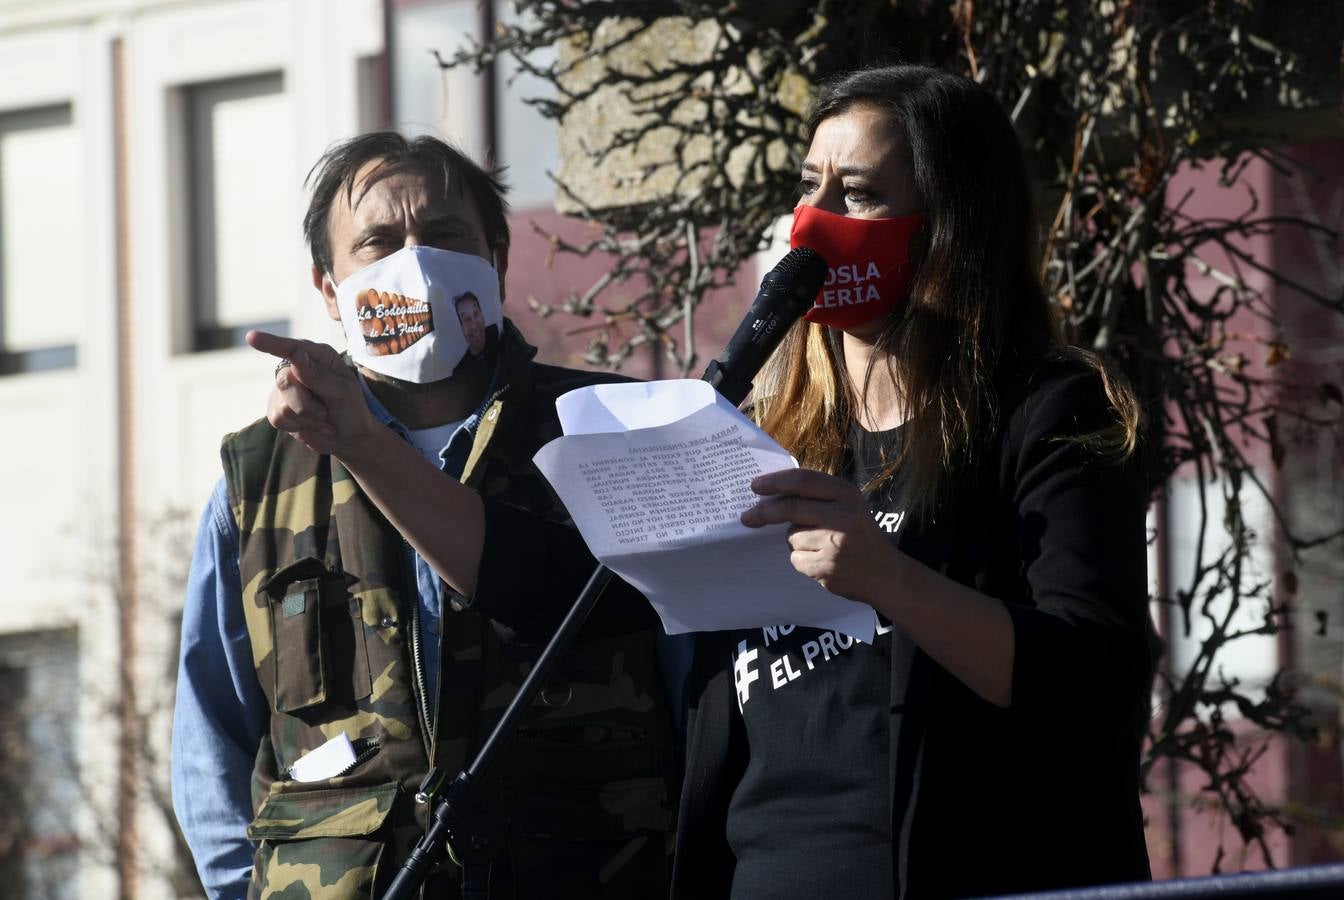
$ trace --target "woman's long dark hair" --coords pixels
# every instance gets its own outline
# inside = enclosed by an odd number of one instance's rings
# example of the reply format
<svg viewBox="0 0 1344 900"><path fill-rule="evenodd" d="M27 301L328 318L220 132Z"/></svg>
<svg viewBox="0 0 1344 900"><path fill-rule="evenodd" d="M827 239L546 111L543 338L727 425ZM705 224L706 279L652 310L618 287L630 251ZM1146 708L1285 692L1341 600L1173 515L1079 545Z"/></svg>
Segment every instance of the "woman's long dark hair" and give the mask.
<svg viewBox="0 0 1344 900"><path fill-rule="evenodd" d="M1117 415L1118 432L1088 442L1127 456L1137 440L1139 409L1131 392L1092 355L1064 348L1054 311L1039 282L1037 240L1031 185L1015 131L1007 115L991 92L967 78L919 66L895 66L853 71L822 85L808 124L809 140L822 122L855 106L872 106L886 113L903 130L927 225L909 302L892 313L880 335L863 385L849 383L835 336L821 326L799 323L770 362L755 409L760 423L807 467L835 473L843 463L850 421L876 365L888 365L909 418L900 456L888 464L878 480L903 469L907 510L920 517L930 512L957 471L972 460L996 426L995 374L1008 356L1027 362L1064 354L1084 360L1100 372Z"/></svg>

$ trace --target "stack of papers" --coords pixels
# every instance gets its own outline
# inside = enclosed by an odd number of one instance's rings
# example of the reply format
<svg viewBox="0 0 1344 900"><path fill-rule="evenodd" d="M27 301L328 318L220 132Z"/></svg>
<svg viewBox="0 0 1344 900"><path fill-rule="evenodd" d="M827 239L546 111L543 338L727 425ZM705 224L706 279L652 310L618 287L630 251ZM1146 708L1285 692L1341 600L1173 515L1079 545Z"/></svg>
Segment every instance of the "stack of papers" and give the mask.
<svg viewBox="0 0 1344 900"><path fill-rule="evenodd" d="M673 380L642 383L595 385L567 393L556 402L564 435L542 447L533 460L559 495L595 557L647 596L670 634L791 624L833 629L871 644L876 626L876 613L867 605L836 596L792 568L785 524L750 529L740 524L739 514L758 501L749 484L756 475L798 466L794 458L703 381Z"/></svg>

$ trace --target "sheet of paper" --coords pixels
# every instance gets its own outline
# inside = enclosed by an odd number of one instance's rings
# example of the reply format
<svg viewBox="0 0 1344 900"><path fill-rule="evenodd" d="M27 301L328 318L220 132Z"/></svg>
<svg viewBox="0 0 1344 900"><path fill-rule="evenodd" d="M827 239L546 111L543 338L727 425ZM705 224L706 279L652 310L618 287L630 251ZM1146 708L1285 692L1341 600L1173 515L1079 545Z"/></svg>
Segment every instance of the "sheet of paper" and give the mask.
<svg viewBox="0 0 1344 900"><path fill-rule="evenodd" d="M561 498L595 556L645 594L659 614L668 633L795 624L834 629L871 643L877 622L872 607L835 596L790 566L785 524L752 530L740 524L739 514L758 500L749 485L755 475L796 466L791 456L703 381L676 380L644 383L599 385L573 391L559 398L557 408L565 435L541 448L534 460Z"/></svg>
<svg viewBox="0 0 1344 900"><path fill-rule="evenodd" d="M343 732L300 758L290 767L290 775L295 781L308 782L323 780L336 776L354 764L356 758L351 739Z"/></svg>

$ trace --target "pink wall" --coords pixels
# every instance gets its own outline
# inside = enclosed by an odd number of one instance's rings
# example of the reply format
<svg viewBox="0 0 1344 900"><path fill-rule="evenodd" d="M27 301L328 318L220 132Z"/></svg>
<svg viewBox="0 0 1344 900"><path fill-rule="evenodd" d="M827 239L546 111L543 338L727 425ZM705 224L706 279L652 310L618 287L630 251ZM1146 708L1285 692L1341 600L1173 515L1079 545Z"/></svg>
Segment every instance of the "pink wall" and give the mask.
<svg viewBox="0 0 1344 900"><path fill-rule="evenodd" d="M1281 636L1279 664L1287 667L1302 699L1315 707L1322 738L1311 746L1277 737L1250 770L1249 785L1262 800L1285 809L1294 825L1294 835L1273 834L1269 841L1276 865L1300 865L1344 859L1344 783L1339 724L1344 631L1344 605L1344 546L1337 540L1297 560L1269 533L1277 552L1273 565L1277 599L1294 601L1296 629ZM1280 271L1302 287L1338 299L1344 293L1344 140L1282 148L1288 171L1255 161L1246 170L1243 184L1222 188L1216 164L1185 172L1171 188L1172 202L1194 189L1184 214L1199 219L1229 218L1253 209L1256 217L1302 217L1334 229L1333 239L1285 223L1238 245L1259 262ZM1308 391L1318 391L1323 383L1344 384L1344 316L1327 310L1292 286L1274 286L1252 266L1210 250L1204 260L1217 269L1240 274L1268 295L1263 317L1241 314L1227 323L1226 354L1245 353L1248 371L1298 382ZM1221 845L1227 851L1220 864L1223 872L1264 867L1258 851L1240 855L1241 841L1232 823L1211 804L1199 773L1183 765L1177 770L1178 812L1173 818L1168 807L1167 771L1154 772L1144 804L1155 876L1208 874ZM1320 426L1280 422L1285 449L1281 468L1275 465L1263 443L1247 442L1246 451L1292 524L1310 536L1344 526L1344 448ZM1274 367L1267 365L1270 339L1283 339L1292 356ZM1202 295L1211 297L1218 279L1191 271L1191 282ZM1245 748L1258 744L1258 736L1245 728ZM1318 411L1339 416L1341 409L1325 404ZM1294 581L1298 586L1295 596L1285 592Z"/></svg>
<svg viewBox="0 0 1344 900"><path fill-rule="evenodd" d="M528 296L542 303L560 303L570 292L582 293L607 271L608 259L596 255L586 258L552 252L550 242L533 227L563 236L570 243L579 243L595 235L586 223L551 211L527 210L510 216L512 240L505 312L538 348L540 361L584 369L595 368L583 360L584 349L601 321L597 315L584 319L561 312L544 318L529 308ZM690 375L697 378L711 359L720 352L756 293L754 267L749 266L734 288L714 293L695 314L695 336L698 360ZM621 367L624 374L647 379L655 374L651 349L642 347ZM623 296L618 285L606 302L614 308ZM665 364L660 377L674 377L678 374L670 364ZM634 334L634 329L625 324L623 334ZM677 325L676 338L681 338L681 325Z"/></svg>
<svg viewBox="0 0 1344 900"><path fill-rule="evenodd" d="M1344 416L1344 405L1325 399L1326 384L1344 390L1344 316L1309 297L1306 291L1320 294L1337 304L1344 303L1344 139L1295 146L1287 150L1288 161L1301 167L1296 178L1275 178L1272 201L1275 214L1321 222L1335 234L1310 233L1301 228L1285 228L1275 246L1275 261L1296 283L1277 292L1276 313L1292 353L1282 372L1304 396L1318 399L1313 411L1320 418ZM1344 666L1344 540L1337 540L1295 558L1281 547L1278 570L1281 591L1289 588L1288 572L1298 587L1293 598L1299 627L1291 636L1289 662L1306 701L1319 711L1321 738L1313 744L1290 747L1290 794L1302 822L1293 843L1294 864L1344 860L1344 770L1340 736L1340 681ZM1283 426L1285 449L1283 468L1277 471L1277 493L1292 525L1301 535L1310 537L1344 529L1344 432L1308 422L1288 423Z"/></svg>

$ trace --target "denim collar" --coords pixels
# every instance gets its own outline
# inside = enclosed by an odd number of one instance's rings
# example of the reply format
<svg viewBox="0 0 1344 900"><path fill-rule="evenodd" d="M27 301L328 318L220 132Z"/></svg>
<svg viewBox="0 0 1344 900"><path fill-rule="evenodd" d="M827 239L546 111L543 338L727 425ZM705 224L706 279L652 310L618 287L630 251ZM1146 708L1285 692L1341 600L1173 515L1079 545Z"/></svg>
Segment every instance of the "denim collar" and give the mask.
<svg viewBox="0 0 1344 900"><path fill-rule="evenodd" d="M497 363L489 385L475 411L459 425L440 452L440 460L446 462L452 449L465 438L468 448L490 400L494 395L499 377L499 364ZM410 429L396 418L377 397L362 374L355 368L367 406L380 423L390 428L406 440L410 440Z"/></svg>

